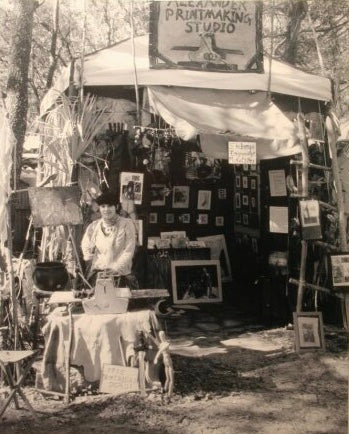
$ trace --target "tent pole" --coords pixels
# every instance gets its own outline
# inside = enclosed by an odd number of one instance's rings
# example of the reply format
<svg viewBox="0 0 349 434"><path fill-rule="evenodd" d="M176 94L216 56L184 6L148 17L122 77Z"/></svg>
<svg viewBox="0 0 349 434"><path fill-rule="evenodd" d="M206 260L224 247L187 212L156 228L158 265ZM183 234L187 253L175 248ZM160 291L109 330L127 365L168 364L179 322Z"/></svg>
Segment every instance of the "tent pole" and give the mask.
<svg viewBox="0 0 349 434"><path fill-rule="evenodd" d="M134 34L134 30L133 9L133 0L131 0L130 4L131 12L130 17L131 27L132 49L133 64L134 72L134 82L136 98L136 110L137 124L140 124L140 107L139 96L138 79L137 75L136 58L135 49Z"/></svg>
<svg viewBox="0 0 349 434"><path fill-rule="evenodd" d="M270 103L271 97L271 89L272 69L272 61L274 46L274 16L275 4L274 0L273 0L272 4L271 25L270 45L269 66L268 82L267 95L267 99Z"/></svg>

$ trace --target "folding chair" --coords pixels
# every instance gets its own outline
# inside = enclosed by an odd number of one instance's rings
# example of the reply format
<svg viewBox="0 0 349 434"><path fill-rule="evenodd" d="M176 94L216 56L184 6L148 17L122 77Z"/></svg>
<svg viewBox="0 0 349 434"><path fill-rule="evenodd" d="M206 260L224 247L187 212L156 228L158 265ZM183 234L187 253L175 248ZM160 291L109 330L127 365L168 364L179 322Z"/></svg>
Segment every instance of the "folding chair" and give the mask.
<svg viewBox="0 0 349 434"><path fill-rule="evenodd" d="M39 351L33 351L29 350L27 351L0 351L0 366L5 378L7 379L8 384L10 388L10 394L3 405L0 411L0 418L1 418L6 409L13 399L15 404L16 409L19 409L17 394L21 397L27 407L33 414L36 419L37 416L34 410L21 388L21 387L33 364L35 360L35 356ZM13 365L26 359L27 364L20 377L18 381L15 383L11 370L11 364Z"/></svg>

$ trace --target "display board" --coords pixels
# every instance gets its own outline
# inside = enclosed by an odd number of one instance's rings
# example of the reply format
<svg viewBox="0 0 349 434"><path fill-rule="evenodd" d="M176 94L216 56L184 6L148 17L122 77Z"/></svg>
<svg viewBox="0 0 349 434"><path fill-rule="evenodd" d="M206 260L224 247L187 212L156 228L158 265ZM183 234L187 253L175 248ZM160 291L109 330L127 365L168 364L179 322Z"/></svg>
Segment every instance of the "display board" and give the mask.
<svg viewBox="0 0 349 434"><path fill-rule="evenodd" d="M151 68L166 67L233 72L263 72L262 43L262 2L254 1L222 1L218 2L186 1L182 2L168 1L156 1L151 3L150 18L150 43L149 50Z"/></svg>
<svg viewBox="0 0 349 434"><path fill-rule="evenodd" d="M28 192L34 227L54 226L63 225L75 225L82 224L83 220L80 204L80 199L81 193L78 186L68 186L64 187L54 187L30 188Z"/></svg>

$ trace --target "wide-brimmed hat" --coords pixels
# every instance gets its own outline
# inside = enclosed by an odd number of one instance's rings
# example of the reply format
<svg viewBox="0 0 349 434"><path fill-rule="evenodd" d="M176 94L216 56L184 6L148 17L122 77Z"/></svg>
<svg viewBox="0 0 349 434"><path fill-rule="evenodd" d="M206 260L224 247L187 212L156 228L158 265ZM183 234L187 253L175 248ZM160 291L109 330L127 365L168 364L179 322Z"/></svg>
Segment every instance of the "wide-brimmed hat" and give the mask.
<svg viewBox="0 0 349 434"><path fill-rule="evenodd" d="M96 198L96 201L98 205L112 205L116 207L117 207L119 203L115 192L105 192Z"/></svg>

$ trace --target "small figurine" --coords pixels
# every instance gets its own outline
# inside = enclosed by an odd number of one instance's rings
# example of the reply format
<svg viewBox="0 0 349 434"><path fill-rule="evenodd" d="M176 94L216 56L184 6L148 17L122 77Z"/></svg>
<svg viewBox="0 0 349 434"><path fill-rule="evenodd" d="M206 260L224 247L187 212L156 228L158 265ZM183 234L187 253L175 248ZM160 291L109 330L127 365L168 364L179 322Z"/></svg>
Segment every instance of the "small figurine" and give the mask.
<svg viewBox="0 0 349 434"><path fill-rule="evenodd" d="M166 378L164 389L167 394L168 399L170 399L172 395L173 391L174 383L174 374L173 365L169 350L170 346L169 342L166 340L165 331L159 331L159 336L160 342L158 345L158 351L154 359L154 364L157 364L159 358L162 354L163 359L163 363L165 368L165 372Z"/></svg>

